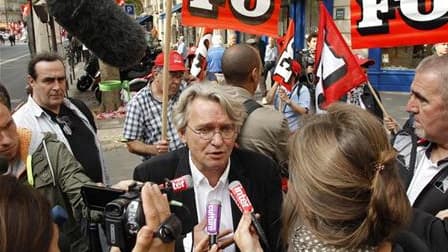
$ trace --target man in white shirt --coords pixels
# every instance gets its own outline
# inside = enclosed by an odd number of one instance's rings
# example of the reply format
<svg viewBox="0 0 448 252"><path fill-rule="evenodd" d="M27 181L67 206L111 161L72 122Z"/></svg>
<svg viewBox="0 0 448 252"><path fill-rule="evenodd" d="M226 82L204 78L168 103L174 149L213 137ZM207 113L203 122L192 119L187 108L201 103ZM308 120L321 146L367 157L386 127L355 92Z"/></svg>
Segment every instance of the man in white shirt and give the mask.
<svg viewBox="0 0 448 252"><path fill-rule="evenodd" d="M141 181L149 181L161 184L166 179L176 178L188 174L192 175L194 189L172 195L172 199L179 201L189 210L179 209L172 210L182 220L184 239L176 243L176 251L189 251L208 234L204 231L207 201L218 200L222 203L220 227L220 233L230 232L236 229L242 214L237 206L230 200L228 185L235 180L239 180L244 187L255 211L261 215L260 222L265 232L271 249L266 251L282 251L279 241L280 223L280 216L282 196L279 169L273 160L261 154L246 150L235 148L235 142L246 114L243 104L234 99L237 94L230 86L201 83L193 85L182 92L173 114L173 120L181 138L187 147L155 157L140 164L134 171L134 179ZM231 235L218 240L218 244L225 252L236 251L233 245L226 247L233 240Z"/></svg>
<svg viewBox="0 0 448 252"><path fill-rule="evenodd" d="M414 115L415 120L414 125L416 135L421 138L415 152L407 148L402 148L399 157L400 171L410 202L414 209L414 215L409 229L425 240L432 251L446 251L448 244L448 218L446 209L448 209L448 55L442 56L433 55L423 59L417 67L416 72L411 88L411 93L406 110ZM397 139L393 147L401 145ZM442 222L432 216L436 215L444 221Z"/></svg>

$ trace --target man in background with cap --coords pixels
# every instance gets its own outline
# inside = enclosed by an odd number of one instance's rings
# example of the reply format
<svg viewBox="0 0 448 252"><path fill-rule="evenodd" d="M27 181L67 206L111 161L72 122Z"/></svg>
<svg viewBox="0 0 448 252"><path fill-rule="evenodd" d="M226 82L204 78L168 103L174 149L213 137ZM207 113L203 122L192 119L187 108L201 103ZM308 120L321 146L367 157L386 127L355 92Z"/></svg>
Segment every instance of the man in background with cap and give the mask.
<svg viewBox="0 0 448 252"><path fill-rule="evenodd" d="M284 116L288 121L289 128L291 133L295 132L298 128L299 122L301 116L309 113L311 102L310 92L307 86L300 82L299 78L301 71L300 63L295 60L291 60L291 69L293 72L291 83L292 83L291 91L287 90L276 82L275 82L273 86L268 93L267 98L266 96L268 104L273 104L275 109L283 113Z"/></svg>
<svg viewBox="0 0 448 252"><path fill-rule="evenodd" d="M378 104L375 99L367 83L365 83L349 91L346 96L343 97L342 100L347 102L347 103L355 105L367 110L376 116L379 120L383 121L383 112ZM358 54L354 54L356 60L358 64L363 70L367 77L367 71L368 67L374 64L374 60L364 57ZM379 99L381 100L378 92L372 87Z"/></svg>
<svg viewBox="0 0 448 252"><path fill-rule="evenodd" d="M129 152L142 156L144 160L160 154L175 150L183 146L183 144L180 140L176 130L172 123L171 116L174 105L177 101L181 92L187 87L186 83L182 81L185 70L184 62L182 56L177 52L171 51L169 57L169 74L168 101L167 112L168 116L167 129L167 135L168 139L165 140L161 139L162 125L163 72L163 53L159 54L155 60L155 65L153 71L154 80L147 86L138 92L130 101L127 106L127 112L124 125L123 136L127 141L127 145Z"/></svg>

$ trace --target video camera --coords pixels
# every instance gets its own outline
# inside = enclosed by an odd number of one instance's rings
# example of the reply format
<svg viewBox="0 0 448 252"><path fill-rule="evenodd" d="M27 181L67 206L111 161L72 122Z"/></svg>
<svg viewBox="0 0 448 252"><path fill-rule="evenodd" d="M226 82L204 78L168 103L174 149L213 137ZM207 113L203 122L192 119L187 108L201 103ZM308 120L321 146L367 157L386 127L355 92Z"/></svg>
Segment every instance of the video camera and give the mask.
<svg viewBox="0 0 448 252"><path fill-rule="evenodd" d="M128 191L114 189L105 187L90 185L84 185L81 189L81 193L88 210L88 224L90 251L101 251L101 247L98 232L98 223L104 227L108 245L119 247L122 252L132 251L135 244L137 233L145 224L145 220L140 193L143 185L135 183L130 186ZM159 237L163 242L168 243L173 241L180 237L182 229L181 221L173 214L163 222L155 233L155 236ZM164 187L169 189L169 181L167 181Z"/></svg>

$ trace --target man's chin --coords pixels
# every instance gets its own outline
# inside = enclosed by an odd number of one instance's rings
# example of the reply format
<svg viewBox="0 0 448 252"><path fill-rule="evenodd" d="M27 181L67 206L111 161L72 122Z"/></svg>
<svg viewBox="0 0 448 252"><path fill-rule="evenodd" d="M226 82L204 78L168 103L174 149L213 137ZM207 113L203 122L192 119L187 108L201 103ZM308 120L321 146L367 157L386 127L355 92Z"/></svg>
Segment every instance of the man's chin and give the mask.
<svg viewBox="0 0 448 252"><path fill-rule="evenodd" d="M420 128L415 128L414 132L415 132L416 135L420 138L426 138L425 134L426 135L424 130Z"/></svg>

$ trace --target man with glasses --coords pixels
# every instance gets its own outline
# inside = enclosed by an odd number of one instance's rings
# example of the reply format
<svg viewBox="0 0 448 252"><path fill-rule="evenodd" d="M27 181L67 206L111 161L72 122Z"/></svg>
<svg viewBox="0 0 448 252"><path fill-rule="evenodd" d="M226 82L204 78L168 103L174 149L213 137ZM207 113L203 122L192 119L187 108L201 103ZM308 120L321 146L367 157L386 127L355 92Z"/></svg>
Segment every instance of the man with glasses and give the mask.
<svg viewBox="0 0 448 252"><path fill-rule="evenodd" d="M211 200L219 200L221 204L220 234L225 235L235 230L241 217L241 213L235 204L231 201L228 190L228 184L235 180L239 180L245 189L254 207L254 211L260 214L260 222L265 232L272 251L281 251L278 241L280 228L280 213L282 198L279 170L276 163L271 159L261 154L235 147L237 137L246 115L244 106L235 98L239 95L233 91L233 87L202 83L191 86L182 93L173 113L173 122L181 139L188 146L166 154L155 157L140 164L134 171L134 179L141 181L148 181L159 183L188 174L192 176L194 190L190 190L172 195L172 199L182 202L186 210L175 208L174 213L182 219L183 230L186 235L182 242L176 243L176 251L188 251L200 241L208 236L205 231L207 203ZM228 246L232 241L232 236L220 237L218 244L226 252L236 250L233 245Z"/></svg>
<svg viewBox="0 0 448 252"><path fill-rule="evenodd" d="M142 156L143 160L171 151L175 150L183 146L175 129L172 123L171 115L173 108L186 84L183 79L185 68L183 59L181 55L175 51L171 51L169 55L169 66L168 109L167 135L168 139L164 140L161 139L162 125L163 72L163 53L159 54L155 59L153 71L154 80L150 84L139 91L130 101L127 106L127 111L124 126L123 136L127 141L127 145L129 152Z"/></svg>
<svg viewBox="0 0 448 252"><path fill-rule="evenodd" d="M55 134L58 140L63 142L81 164L85 170L86 174L95 182L109 183L109 176L105 167L99 140L96 134L96 126L91 112L87 106L81 101L65 97L67 88L65 67L62 58L56 54L50 53L42 53L35 56L28 64L28 72L27 81L31 91L26 103L17 110L13 115L14 120L19 127L30 129L34 132L49 132Z"/></svg>

